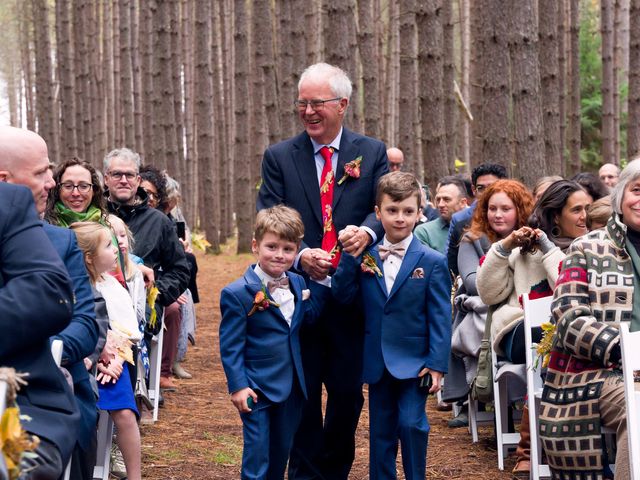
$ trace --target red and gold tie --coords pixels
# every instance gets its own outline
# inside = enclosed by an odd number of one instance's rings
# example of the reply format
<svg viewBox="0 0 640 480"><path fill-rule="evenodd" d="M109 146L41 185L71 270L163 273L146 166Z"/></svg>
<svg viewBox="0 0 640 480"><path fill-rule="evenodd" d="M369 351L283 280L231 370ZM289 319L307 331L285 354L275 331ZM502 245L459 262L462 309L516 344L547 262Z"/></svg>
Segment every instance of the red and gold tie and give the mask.
<svg viewBox="0 0 640 480"><path fill-rule="evenodd" d="M323 226L322 249L328 252L332 255L332 265L336 269L340 258L340 252L338 248L337 233L334 226L332 213L333 195L335 180L335 175L332 169L332 164L331 160L333 152L333 148L324 146L320 149L320 153L324 160L324 166L321 174L320 191L320 196Z"/></svg>

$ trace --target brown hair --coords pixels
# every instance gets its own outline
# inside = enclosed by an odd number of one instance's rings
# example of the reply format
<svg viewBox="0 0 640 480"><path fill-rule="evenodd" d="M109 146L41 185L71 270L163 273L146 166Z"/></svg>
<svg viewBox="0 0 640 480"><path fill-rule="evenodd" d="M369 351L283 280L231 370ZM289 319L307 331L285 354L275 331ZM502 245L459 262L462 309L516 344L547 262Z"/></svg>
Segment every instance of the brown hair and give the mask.
<svg viewBox="0 0 640 480"><path fill-rule="evenodd" d="M300 214L294 209L280 204L275 206L259 211L256 217L253 237L258 243L262 240L265 234L271 233L286 241L290 241L299 245L304 235L304 226Z"/></svg>
<svg viewBox="0 0 640 480"><path fill-rule="evenodd" d="M610 194L595 201L586 208L587 212L586 225L589 231L594 230L594 224L602 225L606 225L613 212L612 204Z"/></svg>
<svg viewBox="0 0 640 480"><path fill-rule="evenodd" d="M68 227L73 230L76 235L79 248L82 250L86 267L90 277L91 284L94 285L101 278L101 273L97 272L93 263L88 261L91 256L95 254L100 245L101 239L104 234L111 240L111 231L106 227L96 222L75 222Z"/></svg>
<svg viewBox="0 0 640 480"><path fill-rule="evenodd" d="M521 182L515 180L507 179L505 180L499 180L490 185L483 193L477 203L472 219L471 227L469 231L470 237L474 240L486 235L492 243L498 240L497 235L489 225L488 220L488 207L489 201L493 195L500 192L504 193L509 197L516 207L517 215L516 223L514 231L526 225L534 205L533 198L530 192Z"/></svg>
<svg viewBox="0 0 640 480"><path fill-rule="evenodd" d="M407 172L395 171L382 176L378 182L376 194L376 205L380 208L383 195L387 195L395 202L400 202L412 196L415 196L419 210L422 198L421 185L413 174Z"/></svg>
<svg viewBox="0 0 640 480"><path fill-rule="evenodd" d="M98 208L101 212L103 218L106 218L107 210L101 179L96 169L90 164L76 157L65 161L56 167L53 172L53 178L56 184L55 188L50 190L44 217L50 223L58 226L58 216L55 209L55 205L60 199L60 186L62 177L67 169L73 166L79 166L87 170L90 174L92 186L92 196L90 204Z"/></svg>

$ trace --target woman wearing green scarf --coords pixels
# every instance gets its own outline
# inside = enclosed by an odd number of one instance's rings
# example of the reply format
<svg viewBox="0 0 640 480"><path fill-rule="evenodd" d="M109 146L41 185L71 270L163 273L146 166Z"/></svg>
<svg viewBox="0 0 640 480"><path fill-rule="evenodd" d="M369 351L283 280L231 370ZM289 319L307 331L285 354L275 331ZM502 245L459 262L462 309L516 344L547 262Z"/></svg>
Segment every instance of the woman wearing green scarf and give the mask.
<svg viewBox="0 0 640 480"><path fill-rule="evenodd" d="M53 176L57 186L50 191L45 217L49 223L63 227L69 227L73 222L92 221L108 226L106 218L108 214L104 197L101 181L94 167L86 162L73 158L62 163L55 170Z"/></svg>

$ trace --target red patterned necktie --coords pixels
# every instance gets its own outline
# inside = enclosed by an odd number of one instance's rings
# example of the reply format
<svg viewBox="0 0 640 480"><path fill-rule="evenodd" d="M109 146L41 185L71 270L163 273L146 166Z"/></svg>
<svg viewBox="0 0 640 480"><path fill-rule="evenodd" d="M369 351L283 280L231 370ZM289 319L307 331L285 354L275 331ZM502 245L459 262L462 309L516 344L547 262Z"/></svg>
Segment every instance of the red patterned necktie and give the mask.
<svg viewBox="0 0 640 480"><path fill-rule="evenodd" d="M332 213L333 195L335 180L335 175L332 169L332 164L331 160L333 152L333 148L324 146L320 149L320 153L324 160L324 166L321 174L320 189L320 196L323 227L323 235L321 248L332 255L331 263L336 269L340 258L340 252L338 248L337 235L334 225Z"/></svg>

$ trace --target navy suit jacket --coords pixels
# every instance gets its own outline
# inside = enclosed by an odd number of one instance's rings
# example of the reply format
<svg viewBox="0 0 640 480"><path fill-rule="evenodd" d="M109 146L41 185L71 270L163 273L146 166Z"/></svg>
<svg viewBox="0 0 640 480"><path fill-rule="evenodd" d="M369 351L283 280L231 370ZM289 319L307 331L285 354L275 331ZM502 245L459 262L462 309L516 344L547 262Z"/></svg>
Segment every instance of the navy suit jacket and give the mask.
<svg viewBox="0 0 640 480"><path fill-rule="evenodd" d="M319 315L326 297L330 292L328 288L311 281L309 287L311 294L309 299L302 301L302 290L307 288L304 280L301 276L287 271L291 290L295 298L295 307L290 327L278 307L272 306L248 316L253 305L255 294L262 289L261 281L251 266L247 270L242 278L226 286L221 293L220 305L222 316L219 333L221 358L226 376L230 393L249 387L262 393L272 402L283 402L289 397L295 374L306 398L306 389L300 351L299 330L304 321L314 321Z"/></svg>
<svg viewBox="0 0 640 480"><path fill-rule="evenodd" d="M49 241L36 214L32 194L26 187L0 183L0 365L12 367L21 372L29 372L28 385L19 390L17 400L22 414L30 416L31 420L24 423L25 429L54 443L61 452L63 463L67 461L75 444L80 417L73 394L64 377L56 365L51 354L49 338L59 333L68 326L72 315L73 289L65 267Z"/></svg>
<svg viewBox="0 0 640 480"><path fill-rule="evenodd" d="M258 194L257 211L279 204L283 204L295 209L301 214L305 230L302 247L320 248L323 234L323 226L320 199L320 191L312 143L307 133L303 132L297 136L269 147L265 150L262 162L262 183ZM343 127L335 179L342 179L345 164L362 155L361 172L360 179L349 178L340 185L334 184L333 207L333 219L336 230L340 231L350 224L366 226L374 231L379 239L383 233L381 224L375 217L374 210L376 189L379 178L388 171L386 148L383 142L353 132Z"/></svg>
<svg viewBox="0 0 640 480"><path fill-rule="evenodd" d="M86 269L82 252L78 247L76 237L73 231L45 223L44 230L64 264L72 281L75 301L73 308L73 314L70 325L53 338L62 340L64 345L61 365L67 369L73 378L74 386L74 392L82 418L82 423L78 438L79 443L85 450L89 447L92 434L95 430L97 419L96 400L92 387L89 375L83 360L94 352L98 338L99 332L95 312L93 295L89 277Z"/></svg>
<svg viewBox="0 0 640 480"><path fill-rule="evenodd" d="M384 276L383 265L378 252L378 244L368 250L375 260L383 276L362 272L360 268L361 259L344 253L332 281L332 291L334 298L341 302L350 303L360 295L365 313L365 326L363 382L373 384L380 380L385 368L397 379L417 378L419 372L424 366L446 374L451 342L451 283L445 256L423 245L415 236L406 252L391 292L387 292ZM418 275L416 269L422 269L422 276Z"/></svg>

